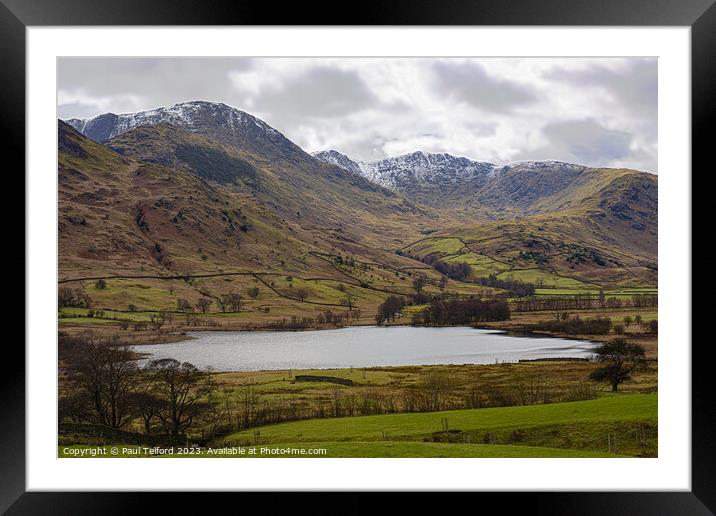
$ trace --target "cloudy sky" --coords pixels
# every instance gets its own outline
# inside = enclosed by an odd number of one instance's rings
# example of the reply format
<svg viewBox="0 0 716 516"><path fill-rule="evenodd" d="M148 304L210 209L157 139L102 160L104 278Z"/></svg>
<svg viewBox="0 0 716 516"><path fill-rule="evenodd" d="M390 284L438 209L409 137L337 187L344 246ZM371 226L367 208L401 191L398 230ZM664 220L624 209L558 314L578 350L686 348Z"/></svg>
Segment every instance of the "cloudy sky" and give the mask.
<svg viewBox="0 0 716 516"><path fill-rule="evenodd" d="M127 113L193 100L221 101L259 117L309 152L334 148L356 159L368 161L418 150L449 153L500 164L521 160L555 159L594 166L627 167L657 173L657 60L650 58L599 59L587 58L443 58L61 58L58 64L58 116L85 118L108 112Z"/></svg>

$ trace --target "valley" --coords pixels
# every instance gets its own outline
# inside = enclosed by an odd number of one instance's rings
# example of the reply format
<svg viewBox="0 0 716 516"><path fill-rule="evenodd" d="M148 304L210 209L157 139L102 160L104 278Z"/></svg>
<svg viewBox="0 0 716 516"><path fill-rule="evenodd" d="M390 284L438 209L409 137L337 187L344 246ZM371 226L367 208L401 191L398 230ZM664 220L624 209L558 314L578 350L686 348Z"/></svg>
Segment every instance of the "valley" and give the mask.
<svg viewBox="0 0 716 516"><path fill-rule="evenodd" d="M143 313L176 309L178 299L185 299L194 307L201 297L213 300L209 312L219 313L217 298L229 292L241 293L243 307L235 317L221 314L222 320L253 321L311 313L349 303L362 311L358 321L370 321L377 305L389 294L412 295L415 275L425 276L427 294L449 293L460 296L499 294L500 290L471 283L474 279L493 275L535 284L542 295L555 288L588 291L653 288L657 285L656 234L656 176L624 170L601 170L555 163L526 163L504 168L447 155L416 155L398 161L391 181L389 159L371 167L382 175L357 173L359 166L348 158L326 163L310 156L265 123L225 105L198 102L110 120L70 121L100 143L59 122L60 285L83 289L98 310ZM471 275L463 281L446 278L425 262L434 260L471 265ZM408 164L420 165L411 177ZM452 190L431 187L453 183ZM425 171L437 160L432 176Z"/></svg>
<svg viewBox="0 0 716 516"><path fill-rule="evenodd" d="M329 456L650 456L657 453L658 184L656 175L625 169L594 168L555 161L528 161L502 165L422 151L363 163L335 150L309 154L262 120L225 104L197 101L137 113L58 121L58 318L62 456L74 456L72 450L110 443L163 445L191 439L205 448L335 444ZM81 406L83 392L73 378L85 365L84 348L109 361L102 349L123 350L119 362L135 364L158 346L192 346L200 332L245 332L248 347L262 340L257 332L307 331L301 337L285 332L288 350L317 330L328 332L371 331L373 326L423 332L409 344L427 343L440 357L429 364L407 360L351 366L221 367L207 343L212 373L188 372L202 416L184 426L158 419L165 407L137 387L128 387L126 420L98 424ZM536 336L567 348L586 343L594 348L623 338L641 347L646 367L616 389L591 377L598 365L589 357L560 351L530 355L521 344ZM519 351L504 360L477 361L469 352L440 353L440 339L429 332L440 328L454 332L507 331ZM158 382L160 372L129 366L138 387ZM394 342L387 338L380 340L387 357ZM579 415L569 412L570 402L585 409ZM338 347L325 344L327 357ZM614 435L624 445L612 447ZM443 417L451 427L440 430Z"/></svg>

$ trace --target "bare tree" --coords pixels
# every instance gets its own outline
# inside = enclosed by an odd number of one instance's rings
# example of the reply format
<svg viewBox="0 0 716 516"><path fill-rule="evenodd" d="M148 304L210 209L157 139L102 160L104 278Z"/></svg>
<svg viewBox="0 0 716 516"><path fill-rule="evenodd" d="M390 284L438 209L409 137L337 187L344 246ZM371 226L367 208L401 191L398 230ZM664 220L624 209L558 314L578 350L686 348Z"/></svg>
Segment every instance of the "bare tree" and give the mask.
<svg viewBox="0 0 716 516"><path fill-rule="evenodd" d="M303 301L311 294L310 290L304 287L301 287L297 289L296 288L295 293L296 297L301 301Z"/></svg>
<svg viewBox="0 0 716 516"><path fill-rule="evenodd" d="M181 311L182 312L188 312L192 311L192 309L191 305L188 300L184 299L185 298L181 298L177 299L177 310Z"/></svg>
<svg viewBox="0 0 716 516"><path fill-rule="evenodd" d="M157 415L165 428L171 435L182 435L203 412L207 410L207 404L201 401L208 393L207 375L188 362L181 363L176 360L168 358L151 361L145 369L152 384L152 392L161 402Z"/></svg>
<svg viewBox="0 0 716 516"><path fill-rule="evenodd" d="M421 383L420 387L425 399L426 405L425 409L429 411L438 411L445 410L450 396L455 389L455 381L453 377L445 373L439 372L427 374Z"/></svg>
<svg viewBox="0 0 716 516"><path fill-rule="evenodd" d="M259 395L252 385L243 385L239 392L239 402L241 409L243 421L243 426L248 427L254 419L259 401Z"/></svg>
<svg viewBox="0 0 716 516"><path fill-rule="evenodd" d="M595 351L598 361L606 364L605 366L595 370L590 374L590 378L597 381L603 381L612 385L612 391L617 391L620 384L630 379L633 372L640 370L646 369L645 350L641 345L629 342L623 338L616 338L610 342L600 345Z"/></svg>
<svg viewBox="0 0 716 516"><path fill-rule="evenodd" d="M426 278L424 275L420 274L416 274L412 282L414 288L417 293L420 293L426 283Z"/></svg>
<svg viewBox="0 0 716 516"><path fill-rule="evenodd" d="M79 307L90 308L91 304L91 299L87 293L80 287L75 289L68 287L59 287L58 292L58 306L63 307L67 306L72 307Z"/></svg>
<svg viewBox="0 0 716 516"><path fill-rule="evenodd" d="M241 303L242 299L240 294L233 292L221 296L220 305L223 311L240 312Z"/></svg>
<svg viewBox="0 0 716 516"><path fill-rule="evenodd" d="M134 387L137 370L135 358L128 346L118 345L116 341L107 343L95 340L93 336L89 336L85 346L77 356L76 372L74 378L81 393L87 397L88 404L92 407L93 419L97 423L115 429L120 429L132 419L131 393Z"/></svg>
<svg viewBox="0 0 716 516"><path fill-rule="evenodd" d="M201 313L206 313L212 303L212 300L206 297L203 297L199 299L197 304L198 308L203 312Z"/></svg>
<svg viewBox="0 0 716 516"><path fill-rule="evenodd" d="M151 392L151 388L147 388L150 384L143 384L143 388L139 391L132 394L132 402L136 416L142 419L146 435L152 434L154 426L154 421L158 420L160 411L164 403Z"/></svg>
<svg viewBox="0 0 716 516"><path fill-rule="evenodd" d="M353 310L354 303L354 299L351 295L347 295L341 300L341 304L349 308L349 312Z"/></svg>
<svg viewBox="0 0 716 516"><path fill-rule="evenodd" d="M152 327L156 332L160 334L161 330L165 323L165 318L163 313L156 314L150 314L150 323Z"/></svg>

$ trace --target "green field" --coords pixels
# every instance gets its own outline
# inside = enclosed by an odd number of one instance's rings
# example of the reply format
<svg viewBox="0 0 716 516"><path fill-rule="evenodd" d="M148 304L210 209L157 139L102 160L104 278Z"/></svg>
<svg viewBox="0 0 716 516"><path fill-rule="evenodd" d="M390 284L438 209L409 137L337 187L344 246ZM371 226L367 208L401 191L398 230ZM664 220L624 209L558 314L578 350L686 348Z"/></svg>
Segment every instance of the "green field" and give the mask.
<svg viewBox="0 0 716 516"><path fill-rule="evenodd" d="M488 446L505 445L505 449L495 449L496 456L522 456L524 445L534 446L535 455L542 456L540 448L561 449L567 456L587 452L608 456L610 436L619 443L616 451L629 455L652 456L656 454L657 394L607 396L594 400L541 405L404 414L309 420L256 428L232 434L218 441L216 445L239 446L252 446L259 435L259 443L264 445L322 443L328 448L336 443L353 443L352 447L334 449L333 454L362 449L361 456L375 456L369 443L373 442L383 451L388 441L395 447L398 443L424 443L428 441L441 441L448 446L471 447L489 442ZM650 429L646 443L636 443L636 428L639 423ZM410 453L419 448L409 447L398 449ZM456 450L458 456L465 450ZM446 422L448 431L443 430Z"/></svg>

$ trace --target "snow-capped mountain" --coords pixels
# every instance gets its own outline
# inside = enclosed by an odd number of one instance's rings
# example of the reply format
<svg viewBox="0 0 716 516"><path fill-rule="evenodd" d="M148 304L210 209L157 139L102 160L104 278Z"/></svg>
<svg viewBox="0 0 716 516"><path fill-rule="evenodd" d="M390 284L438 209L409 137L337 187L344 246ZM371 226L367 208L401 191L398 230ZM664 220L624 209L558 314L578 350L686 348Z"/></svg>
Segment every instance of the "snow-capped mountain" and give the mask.
<svg viewBox="0 0 716 516"><path fill-rule="evenodd" d="M467 213L479 213L488 216L501 216L550 210L560 203L555 195L578 187L582 182L581 176L589 167L556 161L523 161L503 166L444 153L416 152L369 162L355 160L335 150L319 152L309 155L278 131L256 117L222 103L193 101L141 112L121 114L107 113L91 119L71 119L66 122L82 134L120 152L126 147L136 153L146 148L149 133L133 136L138 128L165 124L178 128L179 132L158 129L161 138L153 137L152 142L175 142L160 152L158 143L152 159L168 163L194 161L198 176L210 178L222 178L251 175L254 187L260 184L261 174L249 174L249 168L237 165L234 160L254 159L253 169L270 164L281 176L282 187L291 182L300 190L315 191L321 180L336 176L363 191L382 191L384 195L396 193L413 203L440 208L456 206ZM206 151L190 153L186 149L197 145L181 135L181 130L205 138L213 143L233 148L240 153L227 161L216 162L215 148ZM182 158L173 159L177 144Z"/></svg>
<svg viewBox="0 0 716 516"><path fill-rule="evenodd" d="M225 144L248 149L279 151L285 157L299 155L303 158L307 157L303 151L279 132L260 119L245 112L222 103L199 101L193 101L146 111L122 114L106 113L90 119L70 119L65 121L82 134L97 142L101 143L138 127L162 123L170 124L185 130L211 138Z"/></svg>
<svg viewBox="0 0 716 516"><path fill-rule="evenodd" d="M386 188L405 195L412 200L433 206L443 206L447 203L458 202L466 206L470 204L495 207L499 205L526 206L542 196L549 195L568 186L588 167L553 160L517 162L502 166L443 153L416 152L371 162L357 161L335 150L312 153L314 157L360 175Z"/></svg>
<svg viewBox="0 0 716 516"><path fill-rule="evenodd" d="M458 157L445 153L428 153L420 151L376 161L370 162L356 161L335 150L317 152L312 155L318 159L336 165L346 170L357 173L385 187L395 190L399 190L417 184L449 185L461 182L484 181L487 176L495 171L495 167L492 163L476 161L463 157Z"/></svg>
<svg viewBox="0 0 716 516"><path fill-rule="evenodd" d="M362 163L353 160L346 155L335 150L330 150L326 151L320 151L311 154L319 160L327 163L335 165L347 171L362 175L365 175L362 168Z"/></svg>
<svg viewBox="0 0 716 516"><path fill-rule="evenodd" d="M198 101L181 103L168 107L162 107L157 109L117 115L113 113L106 113L90 119L80 119L74 118L65 121L79 132L96 141L102 142L136 127L161 123L168 123L189 130L199 128L208 116L213 123L221 125L234 131L253 126L261 131L278 134L278 132L263 121L249 114L221 103Z"/></svg>

